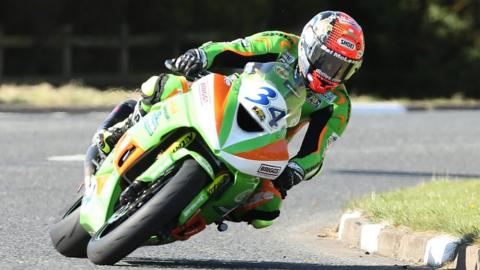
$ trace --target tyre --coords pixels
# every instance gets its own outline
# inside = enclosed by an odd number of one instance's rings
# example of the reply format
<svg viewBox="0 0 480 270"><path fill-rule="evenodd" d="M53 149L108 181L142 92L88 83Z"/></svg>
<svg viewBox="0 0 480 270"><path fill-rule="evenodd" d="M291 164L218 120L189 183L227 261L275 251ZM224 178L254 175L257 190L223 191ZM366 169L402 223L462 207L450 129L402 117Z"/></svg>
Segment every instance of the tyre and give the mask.
<svg viewBox="0 0 480 270"><path fill-rule="evenodd" d="M91 237L83 228L80 224L80 207L82 198L79 198L65 214L64 217L50 228L49 232L51 240L56 250L63 255L67 257L87 258L87 246Z"/></svg>
<svg viewBox="0 0 480 270"><path fill-rule="evenodd" d="M139 207L132 213L127 209L119 209L97 232L89 242L87 250L88 258L94 263L100 265L112 265L122 259L144 243L152 235L176 220L181 212L194 198L206 184L207 176L202 167L195 161L191 159L187 159L181 166L177 173L168 180L162 181L167 183L147 201L142 201ZM141 195L137 201L141 200Z"/></svg>

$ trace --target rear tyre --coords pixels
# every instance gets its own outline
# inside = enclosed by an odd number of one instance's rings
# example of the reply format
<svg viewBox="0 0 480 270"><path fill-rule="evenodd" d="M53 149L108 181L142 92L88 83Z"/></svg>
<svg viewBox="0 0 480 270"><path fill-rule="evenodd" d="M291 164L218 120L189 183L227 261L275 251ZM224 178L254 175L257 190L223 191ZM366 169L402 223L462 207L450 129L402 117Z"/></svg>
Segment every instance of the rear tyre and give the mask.
<svg viewBox="0 0 480 270"><path fill-rule="evenodd" d="M67 257L87 258L87 246L91 237L83 228L80 224L80 207L82 198L79 198L65 214L64 217L50 228L49 233L52 242L56 250L63 255Z"/></svg>
<svg viewBox="0 0 480 270"><path fill-rule="evenodd" d="M137 208L134 213L129 213L130 210L120 209L99 229L89 242L87 250L88 258L94 263L100 265L112 265L119 261L147 241L149 237L168 225L177 218L181 212L194 198L201 190L205 185L207 181L207 175L201 166L194 160L189 159L184 161L177 173L152 197L147 202L142 202L140 208Z"/></svg>

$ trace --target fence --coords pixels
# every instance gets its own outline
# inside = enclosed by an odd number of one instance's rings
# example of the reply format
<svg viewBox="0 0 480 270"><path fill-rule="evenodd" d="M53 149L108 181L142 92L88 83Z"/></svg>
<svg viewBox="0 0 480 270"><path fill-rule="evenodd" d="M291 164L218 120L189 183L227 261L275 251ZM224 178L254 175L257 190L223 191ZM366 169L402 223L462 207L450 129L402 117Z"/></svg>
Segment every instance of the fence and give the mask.
<svg viewBox="0 0 480 270"><path fill-rule="evenodd" d="M5 51L10 48L33 48L40 45L44 47L55 48L61 53L61 73L53 77L63 80L69 80L74 74L72 73L74 48L89 48L114 50L118 52L116 57L117 59L118 71L109 77L119 79L131 76L129 67L130 59L130 49L134 47L140 48L160 45L168 43L168 47L171 48L171 55L178 55L181 51L182 44L187 43L202 43L209 40L218 40L219 36L217 33L184 33L174 36L170 36L155 34L132 35L127 24L121 24L118 35L112 36L75 36L72 25L64 25L59 33L43 38L40 40L29 36L9 35L5 35L2 26L0 26L0 83L9 78L4 77L5 57Z"/></svg>

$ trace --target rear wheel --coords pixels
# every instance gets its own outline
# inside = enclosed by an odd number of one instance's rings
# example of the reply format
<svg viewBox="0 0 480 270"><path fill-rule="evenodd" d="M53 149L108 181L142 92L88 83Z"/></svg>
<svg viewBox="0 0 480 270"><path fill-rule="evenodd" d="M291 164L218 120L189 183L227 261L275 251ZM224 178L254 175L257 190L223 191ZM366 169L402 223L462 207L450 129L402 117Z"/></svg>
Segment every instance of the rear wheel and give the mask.
<svg viewBox="0 0 480 270"><path fill-rule="evenodd" d="M87 258L87 246L91 237L83 228L80 224L80 208L82 197L80 197L67 211L61 220L52 226L49 231L51 240L56 250L63 255L69 257Z"/></svg>
<svg viewBox="0 0 480 270"><path fill-rule="evenodd" d="M96 264L105 265L112 265L126 256L144 243L151 236L177 219L182 210L187 206L206 184L207 176L202 167L195 160L189 159L184 161L177 173L172 177L162 183L156 183L133 203L126 205L113 214L111 218L102 226L89 242L87 250L88 258ZM154 195L147 199L152 192ZM157 188L156 185L162 185Z"/></svg>

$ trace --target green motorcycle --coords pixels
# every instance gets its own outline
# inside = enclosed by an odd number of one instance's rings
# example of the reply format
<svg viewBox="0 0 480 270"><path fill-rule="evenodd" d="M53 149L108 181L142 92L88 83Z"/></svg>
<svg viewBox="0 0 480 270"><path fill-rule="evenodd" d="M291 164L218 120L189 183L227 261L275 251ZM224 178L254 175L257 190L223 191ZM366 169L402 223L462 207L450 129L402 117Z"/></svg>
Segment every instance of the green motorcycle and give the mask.
<svg viewBox="0 0 480 270"><path fill-rule="evenodd" d="M228 76L211 73L193 82L188 92L176 95L154 105L151 111L126 132L109 155L103 159L99 159L92 146L87 153L87 161L95 166L86 166L83 195L73 204L60 221L52 226L50 235L55 248L62 254L69 257L88 257L94 264L113 265L139 247L145 245L160 245L179 240L185 240L204 229L208 224L216 223L220 232L227 229L225 222L231 213L249 198L263 179L273 180L280 175L290 158L287 128L296 125L300 119L302 105L305 100L305 90L294 86L298 83L290 66L277 62L265 63L248 63L241 74Z"/></svg>

